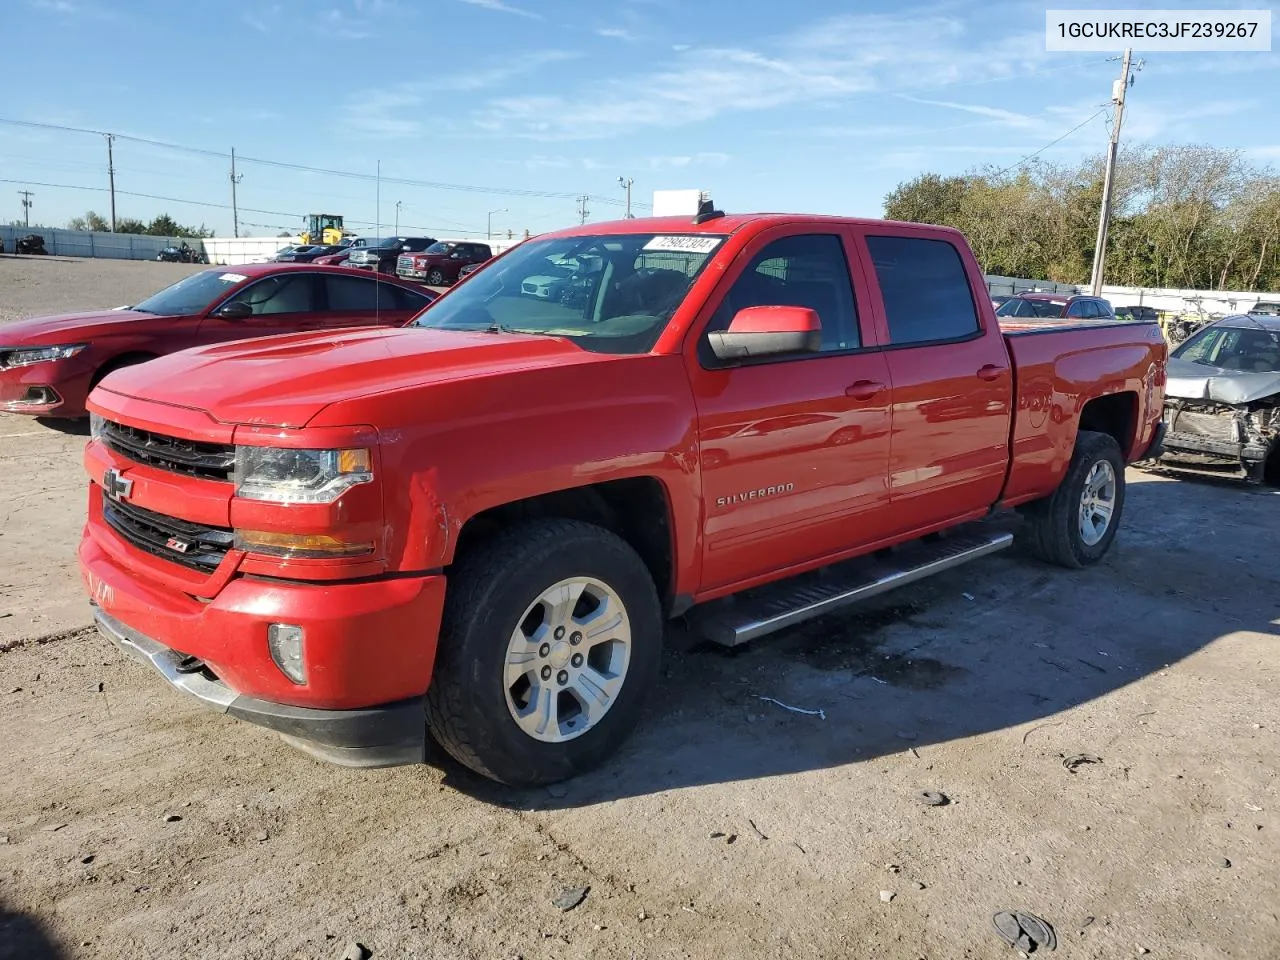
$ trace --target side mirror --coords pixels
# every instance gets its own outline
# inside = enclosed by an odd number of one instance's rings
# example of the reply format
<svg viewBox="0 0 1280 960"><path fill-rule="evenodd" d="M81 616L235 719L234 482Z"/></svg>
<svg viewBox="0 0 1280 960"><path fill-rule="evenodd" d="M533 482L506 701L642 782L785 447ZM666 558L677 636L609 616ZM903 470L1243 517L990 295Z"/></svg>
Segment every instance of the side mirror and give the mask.
<svg viewBox="0 0 1280 960"><path fill-rule="evenodd" d="M223 319L234 320L238 320L247 318L252 316L252 307L248 304L242 301L231 301L217 309L213 315Z"/></svg>
<svg viewBox="0 0 1280 960"><path fill-rule="evenodd" d="M727 330L709 333L708 337L711 348L716 358L723 361L797 353L819 353L822 345L821 326L818 314L810 308L791 306L756 306L742 309L733 318Z"/></svg>

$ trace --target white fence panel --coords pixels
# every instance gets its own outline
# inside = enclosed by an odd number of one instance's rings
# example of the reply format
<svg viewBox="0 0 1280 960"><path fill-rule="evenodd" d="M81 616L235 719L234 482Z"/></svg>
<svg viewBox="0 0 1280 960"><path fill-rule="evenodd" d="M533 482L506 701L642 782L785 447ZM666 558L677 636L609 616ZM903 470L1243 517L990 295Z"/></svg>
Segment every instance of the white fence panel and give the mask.
<svg viewBox="0 0 1280 960"><path fill-rule="evenodd" d="M43 237L45 248L50 255L59 256L141 260L154 259L161 250L170 246L180 246L184 238L68 230L59 228L14 226L0 226L0 236L6 252L12 253L17 239L32 233ZM203 241L185 238L189 246L199 249Z"/></svg>

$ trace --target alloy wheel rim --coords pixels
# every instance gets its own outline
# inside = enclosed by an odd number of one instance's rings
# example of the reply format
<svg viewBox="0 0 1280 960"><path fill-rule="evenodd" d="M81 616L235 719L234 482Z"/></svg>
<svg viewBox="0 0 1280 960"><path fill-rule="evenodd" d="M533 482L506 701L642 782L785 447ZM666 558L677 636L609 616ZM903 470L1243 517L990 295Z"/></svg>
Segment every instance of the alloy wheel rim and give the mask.
<svg viewBox="0 0 1280 960"><path fill-rule="evenodd" d="M1081 498L1079 513L1079 531L1082 541L1089 546L1095 546L1104 538L1111 525L1116 505L1118 484L1115 471L1110 462L1100 459L1091 468L1086 478Z"/></svg>
<svg viewBox="0 0 1280 960"><path fill-rule="evenodd" d="M575 739L597 726L612 707L621 691L631 659L632 634L630 620L618 594L604 582L593 578L577 577L560 581L542 591L526 609L508 641L504 669L505 698L511 717L525 734L543 743L560 743Z"/></svg>

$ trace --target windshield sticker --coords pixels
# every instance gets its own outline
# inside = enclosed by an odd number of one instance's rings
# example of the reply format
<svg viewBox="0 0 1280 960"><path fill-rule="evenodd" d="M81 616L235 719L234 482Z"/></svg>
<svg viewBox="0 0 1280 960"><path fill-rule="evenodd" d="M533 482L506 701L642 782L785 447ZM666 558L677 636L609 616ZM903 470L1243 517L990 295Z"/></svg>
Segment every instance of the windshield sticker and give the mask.
<svg viewBox="0 0 1280 960"><path fill-rule="evenodd" d="M667 235L665 236L656 236L644 245L644 250L687 253L699 253L710 254L721 242L724 237L714 236L695 236Z"/></svg>
<svg viewBox="0 0 1280 960"><path fill-rule="evenodd" d="M221 275L218 280L229 283L237 283L245 281L248 278L244 275L233 273L225 273Z"/></svg>

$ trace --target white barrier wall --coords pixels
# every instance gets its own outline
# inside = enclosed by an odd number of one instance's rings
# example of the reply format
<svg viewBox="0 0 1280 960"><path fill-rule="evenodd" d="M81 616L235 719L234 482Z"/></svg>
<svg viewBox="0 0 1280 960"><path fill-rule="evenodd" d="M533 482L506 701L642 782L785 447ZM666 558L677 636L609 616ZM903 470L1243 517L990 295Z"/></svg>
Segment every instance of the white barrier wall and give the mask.
<svg viewBox="0 0 1280 960"><path fill-rule="evenodd" d="M15 240L31 233L43 236L45 248L50 255L115 259L152 260L163 249L170 246L180 246L184 238L85 231L76 231L57 228L0 225L0 236L6 253L13 253ZM187 244L198 249L202 241L186 237Z"/></svg>

